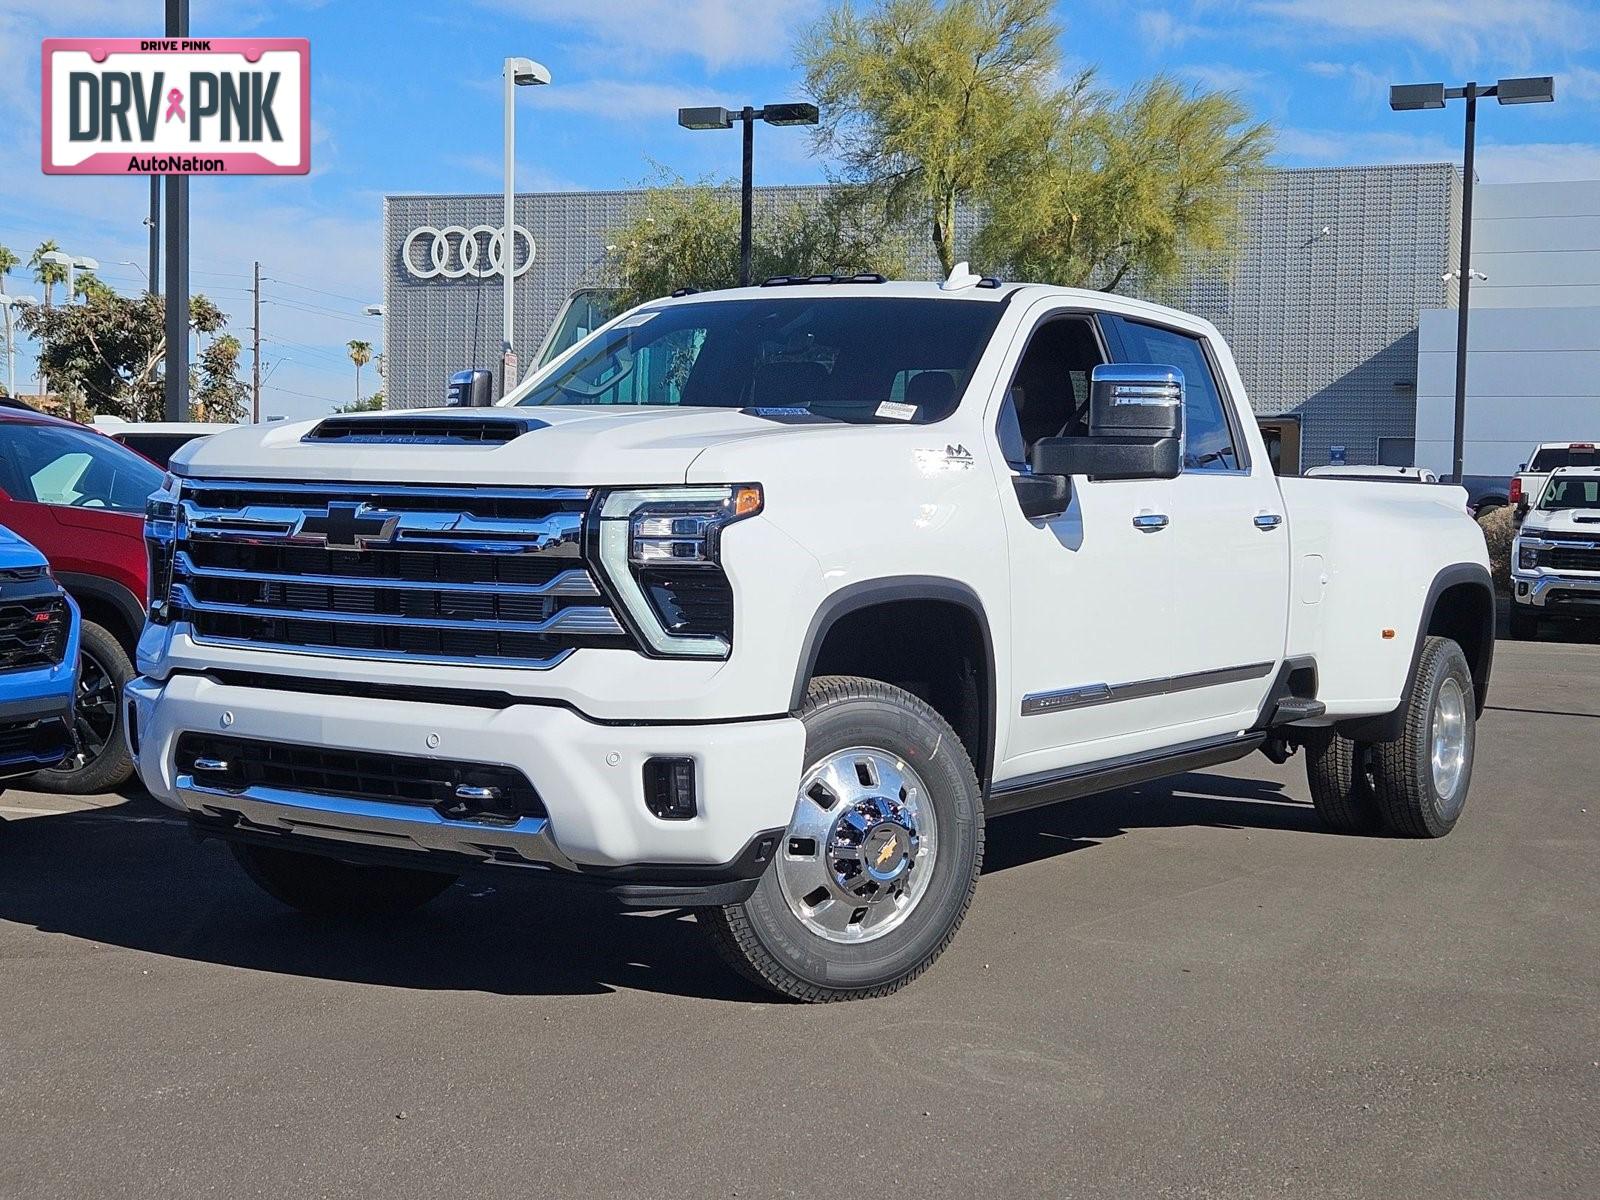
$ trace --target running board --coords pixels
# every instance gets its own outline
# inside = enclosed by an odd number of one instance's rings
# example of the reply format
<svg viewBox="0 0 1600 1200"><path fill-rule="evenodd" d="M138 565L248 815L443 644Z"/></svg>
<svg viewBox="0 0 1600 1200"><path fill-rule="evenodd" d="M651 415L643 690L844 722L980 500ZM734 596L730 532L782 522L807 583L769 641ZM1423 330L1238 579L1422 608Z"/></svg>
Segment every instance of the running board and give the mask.
<svg viewBox="0 0 1600 1200"><path fill-rule="evenodd" d="M986 803L986 813L991 816L1021 811L1180 774L1243 758L1260 747L1266 739L1265 732L1256 731L1213 741L1191 743L1150 754L1126 756L1043 775L1036 775L992 785Z"/></svg>

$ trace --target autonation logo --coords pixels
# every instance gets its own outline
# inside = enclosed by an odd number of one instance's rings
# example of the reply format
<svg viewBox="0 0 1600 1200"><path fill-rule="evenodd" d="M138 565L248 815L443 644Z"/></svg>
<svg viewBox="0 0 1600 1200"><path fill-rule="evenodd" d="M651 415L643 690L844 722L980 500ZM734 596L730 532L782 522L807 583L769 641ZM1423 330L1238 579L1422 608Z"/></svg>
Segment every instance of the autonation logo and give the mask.
<svg viewBox="0 0 1600 1200"><path fill-rule="evenodd" d="M310 170L309 44L306 39L47 39L43 44L43 171L54 174L304 174Z"/></svg>

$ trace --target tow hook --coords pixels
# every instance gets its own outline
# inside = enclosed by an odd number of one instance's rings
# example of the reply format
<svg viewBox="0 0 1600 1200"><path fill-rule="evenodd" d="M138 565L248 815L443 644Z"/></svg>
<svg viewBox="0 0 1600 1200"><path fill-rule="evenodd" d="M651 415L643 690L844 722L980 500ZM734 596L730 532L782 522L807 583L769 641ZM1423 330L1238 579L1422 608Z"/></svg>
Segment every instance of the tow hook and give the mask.
<svg viewBox="0 0 1600 1200"><path fill-rule="evenodd" d="M1272 762L1280 765L1286 762L1297 750L1297 744L1282 735L1273 735L1261 744L1260 750Z"/></svg>

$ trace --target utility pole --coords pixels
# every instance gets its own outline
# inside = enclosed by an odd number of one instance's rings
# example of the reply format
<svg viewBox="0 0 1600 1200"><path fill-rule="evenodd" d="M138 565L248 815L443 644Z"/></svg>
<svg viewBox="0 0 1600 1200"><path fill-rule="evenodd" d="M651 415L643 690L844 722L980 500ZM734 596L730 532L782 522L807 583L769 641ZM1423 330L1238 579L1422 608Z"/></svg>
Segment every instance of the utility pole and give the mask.
<svg viewBox="0 0 1600 1200"><path fill-rule="evenodd" d="M161 219L161 197L162 177L158 175L151 175L149 180L150 184L150 211L146 223L149 229L149 256L148 289L151 295L160 295Z"/></svg>
<svg viewBox="0 0 1600 1200"><path fill-rule="evenodd" d="M168 175L165 181L167 198L165 332L164 416L167 421L180 422L188 419L189 368L189 178L184 175ZM165 0L166 36L177 40L189 35L189 0Z"/></svg>
<svg viewBox="0 0 1600 1200"><path fill-rule="evenodd" d="M252 423L259 423L260 419L261 364L260 359L260 262L256 261L253 268L253 314L252 337L253 372L252 411Z"/></svg>
<svg viewBox="0 0 1600 1200"><path fill-rule="evenodd" d="M1463 482L1466 408L1470 290L1472 274L1471 259L1473 200L1475 177L1475 134L1478 96L1486 92L1494 92L1494 88L1480 90L1475 82L1469 82L1461 89L1465 104L1464 167L1458 283L1458 310L1453 433L1453 458L1452 481L1459 485Z"/></svg>

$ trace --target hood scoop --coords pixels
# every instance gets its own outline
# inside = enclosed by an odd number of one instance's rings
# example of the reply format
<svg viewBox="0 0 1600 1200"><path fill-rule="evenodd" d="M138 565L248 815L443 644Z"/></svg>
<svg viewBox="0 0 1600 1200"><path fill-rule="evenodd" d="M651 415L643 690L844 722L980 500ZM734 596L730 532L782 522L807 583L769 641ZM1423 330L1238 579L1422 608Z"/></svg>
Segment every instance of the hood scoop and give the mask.
<svg viewBox="0 0 1600 1200"><path fill-rule="evenodd" d="M396 415L392 416L334 416L322 421L301 439L306 443L446 445L495 445L507 443L536 429L548 427L547 423L532 417L491 417L444 415Z"/></svg>

